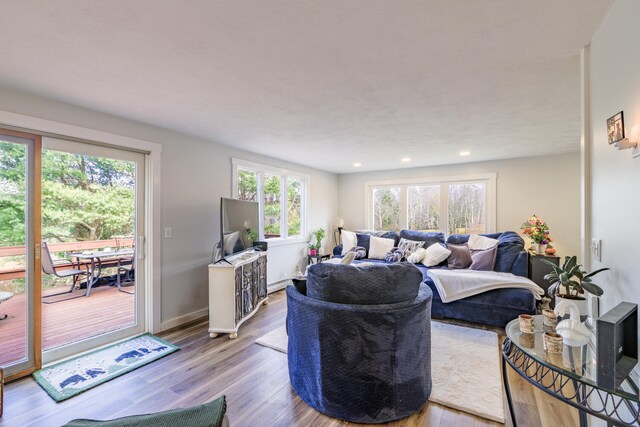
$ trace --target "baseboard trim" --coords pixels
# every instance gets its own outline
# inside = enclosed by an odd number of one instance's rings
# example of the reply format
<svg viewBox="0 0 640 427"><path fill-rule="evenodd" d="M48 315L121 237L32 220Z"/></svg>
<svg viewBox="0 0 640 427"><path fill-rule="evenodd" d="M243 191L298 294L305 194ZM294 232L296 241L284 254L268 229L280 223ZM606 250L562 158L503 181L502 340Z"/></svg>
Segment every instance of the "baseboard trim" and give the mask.
<svg viewBox="0 0 640 427"><path fill-rule="evenodd" d="M156 332L163 332L169 329L177 327L185 324L202 318L208 316L208 307L202 309L180 316L161 322L160 327L160 331Z"/></svg>
<svg viewBox="0 0 640 427"><path fill-rule="evenodd" d="M292 283L291 279L286 279L281 281L270 284L267 287L267 293L269 294L280 290L285 288Z"/></svg>

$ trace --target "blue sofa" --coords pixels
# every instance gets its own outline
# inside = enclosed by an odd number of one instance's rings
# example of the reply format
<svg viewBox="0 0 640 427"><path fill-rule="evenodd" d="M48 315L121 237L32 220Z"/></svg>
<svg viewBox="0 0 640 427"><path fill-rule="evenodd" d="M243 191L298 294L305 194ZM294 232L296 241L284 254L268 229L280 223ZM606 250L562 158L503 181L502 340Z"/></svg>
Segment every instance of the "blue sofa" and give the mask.
<svg viewBox="0 0 640 427"><path fill-rule="evenodd" d="M522 314L536 314L536 299L530 291L521 289L500 289L486 292L449 303L443 303L435 285L427 273L429 268L421 264L414 264L422 271L424 283L433 291L432 314L433 318L446 318L460 320L487 325L503 327L510 321ZM511 231L501 233L483 234L481 235L498 240L498 249L494 271L499 272L508 272L518 276L527 277L528 269L528 255L524 248L524 242L518 234ZM398 233L394 232L357 232L358 244L368 250L371 235L387 238L394 238L397 244L400 238L423 241L426 247L434 243L445 243L445 234L437 232L423 232L412 230L402 230ZM468 241L470 235L460 234L448 235L446 243L456 244L462 244ZM333 251L334 256L341 257L342 245L337 245ZM358 261L363 262L387 263L385 261L366 258ZM448 268L445 262L433 268Z"/></svg>

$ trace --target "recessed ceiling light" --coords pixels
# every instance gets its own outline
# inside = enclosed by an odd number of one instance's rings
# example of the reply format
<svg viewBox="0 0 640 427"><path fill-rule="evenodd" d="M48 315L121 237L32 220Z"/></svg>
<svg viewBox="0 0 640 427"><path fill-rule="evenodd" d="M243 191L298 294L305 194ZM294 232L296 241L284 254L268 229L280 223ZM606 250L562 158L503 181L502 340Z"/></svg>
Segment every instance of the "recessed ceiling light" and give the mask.
<svg viewBox="0 0 640 427"><path fill-rule="evenodd" d="M471 154L471 152L469 151L463 151L459 152L459 155L462 156L467 156Z"/></svg>
<svg viewBox="0 0 640 427"><path fill-rule="evenodd" d="M361 167L362 165L362 163L358 162L354 162L353 165L355 167Z"/></svg>
<svg viewBox="0 0 640 427"><path fill-rule="evenodd" d="M403 157L405 158L401 158L401 162L410 162L411 160L411 158L407 157Z"/></svg>

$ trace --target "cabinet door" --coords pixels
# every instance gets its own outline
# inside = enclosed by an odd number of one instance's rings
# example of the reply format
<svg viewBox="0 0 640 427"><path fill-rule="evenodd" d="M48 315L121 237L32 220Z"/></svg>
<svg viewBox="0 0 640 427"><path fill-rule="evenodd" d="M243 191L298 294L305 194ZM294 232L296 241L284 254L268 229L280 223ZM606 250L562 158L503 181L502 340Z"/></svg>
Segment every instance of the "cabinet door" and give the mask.
<svg viewBox="0 0 640 427"><path fill-rule="evenodd" d="M258 295L259 299L267 298L267 256L261 256L258 261L258 277L257 281L258 287Z"/></svg>
<svg viewBox="0 0 640 427"><path fill-rule="evenodd" d="M249 314L253 309L253 304L251 292L252 276L252 262L247 264L243 265L242 269L243 283L242 288L243 316Z"/></svg>
<svg viewBox="0 0 640 427"><path fill-rule="evenodd" d="M242 300L243 282L242 267L236 267L235 270L235 318L236 324L242 319L243 315L243 311L242 309L243 305Z"/></svg>

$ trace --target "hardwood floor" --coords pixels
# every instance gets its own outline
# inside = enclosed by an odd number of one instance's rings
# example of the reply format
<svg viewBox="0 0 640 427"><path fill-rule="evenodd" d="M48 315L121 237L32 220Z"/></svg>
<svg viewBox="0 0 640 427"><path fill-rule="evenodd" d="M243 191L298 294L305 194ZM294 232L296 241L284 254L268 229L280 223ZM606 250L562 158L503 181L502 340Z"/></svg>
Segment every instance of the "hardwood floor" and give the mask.
<svg viewBox="0 0 640 427"><path fill-rule="evenodd" d="M283 324L286 313L285 292L280 291L270 295L269 303L241 327L236 340L229 340L226 335L213 339L208 338L206 322L201 322L159 335L181 347L180 351L61 403L55 403L30 377L16 381L6 386L4 415L0 420L1 426L58 426L74 418L92 418L105 419L193 405L209 401L223 394L227 396L228 408L227 412L232 426L341 426L351 424L322 415L301 401L289 385L286 355L255 344L255 339ZM537 390L513 373L510 377L519 426L567 426L578 426L577 412ZM391 426L476 427L499 426L499 424L428 402L416 415L386 425Z"/></svg>

